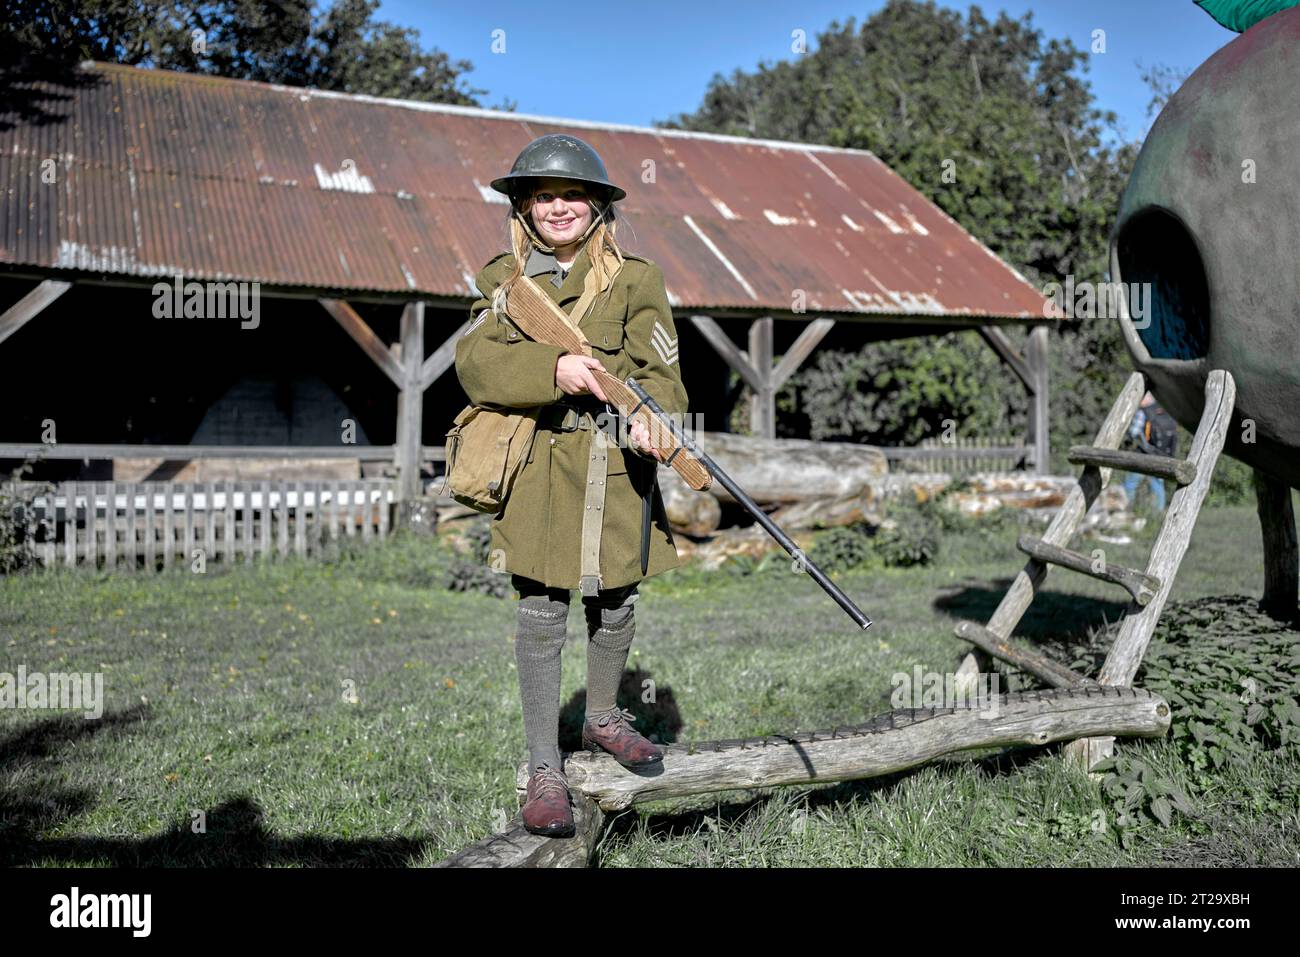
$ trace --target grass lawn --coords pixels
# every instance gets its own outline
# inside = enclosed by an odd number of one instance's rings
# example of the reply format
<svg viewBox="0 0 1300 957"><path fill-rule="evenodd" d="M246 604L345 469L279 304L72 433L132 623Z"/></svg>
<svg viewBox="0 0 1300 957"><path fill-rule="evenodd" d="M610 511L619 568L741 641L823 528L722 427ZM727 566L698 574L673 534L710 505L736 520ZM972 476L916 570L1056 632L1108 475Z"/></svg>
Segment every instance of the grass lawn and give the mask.
<svg viewBox="0 0 1300 957"><path fill-rule="evenodd" d="M0 578L0 672L103 672L104 718L46 710L0 709L0 865L297 866L429 865L500 827L517 809L513 781L524 740L513 654L514 600L444 587L457 556L435 540L401 538L336 560L134 576L61 570ZM1191 759L1173 740L1121 742L1119 749L1183 792L1190 807L1164 826L1148 815L1117 826L1118 806L1101 784L1062 765L1057 747L964 755L872 781L751 791L640 805L616 817L597 855L602 866L1297 865L1300 861L1300 735L1272 748L1260 743L1222 767ZM810 580L779 566L746 574L679 569L645 582L626 686L641 730L678 740L736 737L852 724L890 708L891 675L914 668L951 672L968 648L951 636L957 618L987 619L1023 558L1014 548L1015 530L950 535L932 566L844 572L835 579L876 622L864 633ZM1148 661L1196 658L1170 629L1203 596L1259 596L1263 578L1258 522L1251 507L1204 510ZM1057 649L1063 660L1098 650L1097 629L1124 609L1117 588L1057 569L1017 634ZM579 594L574 593L563 672L561 748L574 749L584 701L585 635ZM1106 545L1107 561L1144 566L1150 529L1129 546ZM646 678L657 686L653 707L638 700ZM1300 654L1300 631L1282 631L1279 640Z"/></svg>

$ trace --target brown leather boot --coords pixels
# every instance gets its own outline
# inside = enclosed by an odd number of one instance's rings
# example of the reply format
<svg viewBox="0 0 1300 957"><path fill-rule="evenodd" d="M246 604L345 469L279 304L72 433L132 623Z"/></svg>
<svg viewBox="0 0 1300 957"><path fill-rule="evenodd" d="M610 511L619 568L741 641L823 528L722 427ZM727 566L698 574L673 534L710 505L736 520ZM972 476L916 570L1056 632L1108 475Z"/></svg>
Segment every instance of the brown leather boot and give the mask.
<svg viewBox="0 0 1300 957"><path fill-rule="evenodd" d="M639 768L662 761L663 751L631 728L629 724L637 719L626 709L614 709L585 720L582 732L582 746L589 751L603 750L613 755L620 764L628 768Z"/></svg>
<svg viewBox="0 0 1300 957"><path fill-rule="evenodd" d="M522 818L525 828L531 833L555 837L570 837L576 832L570 803L570 793L563 772L543 763L530 777L527 789L527 799L522 810Z"/></svg>

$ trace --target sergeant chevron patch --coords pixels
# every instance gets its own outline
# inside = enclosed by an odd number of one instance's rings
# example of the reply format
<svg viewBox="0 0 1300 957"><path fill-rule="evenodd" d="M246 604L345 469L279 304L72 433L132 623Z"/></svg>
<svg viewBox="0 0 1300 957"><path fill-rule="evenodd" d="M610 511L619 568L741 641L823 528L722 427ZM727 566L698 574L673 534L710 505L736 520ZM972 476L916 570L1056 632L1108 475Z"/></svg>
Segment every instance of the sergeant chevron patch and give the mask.
<svg viewBox="0 0 1300 957"><path fill-rule="evenodd" d="M678 337L670 337L666 329L660 322L656 320L652 333L652 343L664 362L670 365L677 360L679 351L678 342Z"/></svg>

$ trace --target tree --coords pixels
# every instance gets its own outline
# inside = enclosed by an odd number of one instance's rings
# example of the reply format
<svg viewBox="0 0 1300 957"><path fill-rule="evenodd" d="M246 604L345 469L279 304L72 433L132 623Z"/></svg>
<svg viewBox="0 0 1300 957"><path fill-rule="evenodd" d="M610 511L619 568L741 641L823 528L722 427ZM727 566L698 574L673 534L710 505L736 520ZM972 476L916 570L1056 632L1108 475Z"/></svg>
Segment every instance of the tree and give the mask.
<svg viewBox="0 0 1300 957"><path fill-rule="evenodd" d="M339 0L315 15L312 0L284 0L276 5L246 0L160 0L80 0L76 5L54 0L0 0L4 26L0 30L0 61L13 72L62 71L85 59L348 92L463 105L480 105L476 97L487 91L457 86L462 74L473 68L469 61L450 62L445 52L422 50L417 31L373 20L379 0Z"/></svg>
<svg viewBox="0 0 1300 957"><path fill-rule="evenodd" d="M1087 57L1068 40L1045 39L1028 14L1016 20L1003 13L991 21L975 6L965 15L916 0L892 0L857 29L852 18L844 25L834 22L817 39L816 49L793 60L713 79L698 110L667 121L669 127L819 143L870 150L1038 287L1072 274L1076 281L1105 279L1109 228L1136 152L1130 145L1112 151L1102 139L1117 117L1095 109L1089 86L1075 73L1087 70ZM1055 380L1053 393L1068 396L1053 409L1053 436L1060 448L1091 434L1120 385L1126 358L1116 323L1093 320L1065 324L1053 342ZM992 375L997 359L960 349L950 353L954 374ZM831 384L835 359L819 372L816 362L795 375L805 387L814 376ZM879 433L907 434L908 423L895 422ZM998 413L988 409L978 414L986 421L999 421ZM863 347L881 357L884 344ZM934 366L923 366L915 374L933 375ZM925 417L951 410L922 410Z"/></svg>

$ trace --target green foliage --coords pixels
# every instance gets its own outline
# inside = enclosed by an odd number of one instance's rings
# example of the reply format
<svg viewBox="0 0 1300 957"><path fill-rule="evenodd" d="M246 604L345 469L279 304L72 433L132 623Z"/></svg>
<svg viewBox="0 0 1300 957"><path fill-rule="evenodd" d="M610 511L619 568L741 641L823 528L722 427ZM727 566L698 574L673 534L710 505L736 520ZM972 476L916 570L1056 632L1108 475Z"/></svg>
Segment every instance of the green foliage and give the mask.
<svg viewBox="0 0 1300 957"><path fill-rule="evenodd" d="M834 528L819 536L807 554L811 561L828 574L867 565L875 557L871 529L862 523L852 525Z"/></svg>
<svg viewBox="0 0 1300 957"><path fill-rule="evenodd" d="M479 106L476 96L485 90L456 88L460 74L473 68L467 61L450 62L444 52L422 50L417 31L372 19L380 6L378 0L337 0L319 10L311 0L294 0L273 4L241 0L82 0L71 10L59 0L0 0L4 29L0 33L0 63L17 67L68 65L86 59L363 94Z"/></svg>
<svg viewBox="0 0 1300 957"><path fill-rule="evenodd" d="M50 483L23 482L21 477L31 469L31 463L25 463L11 471L9 478L0 482L0 574L7 574L36 566L34 546L38 530L33 504L36 497L53 495L56 487Z"/></svg>
<svg viewBox="0 0 1300 957"><path fill-rule="evenodd" d="M498 597L505 597L512 592L510 576L490 568L491 550L491 532L490 519L475 519L466 535L469 546L469 559L458 556L454 559L445 579L446 587L453 591L477 592Z"/></svg>
<svg viewBox="0 0 1300 957"><path fill-rule="evenodd" d="M974 436L1023 431L1025 419L1023 390L1006 374L997 357L975 333L953 333L937 338L922 338L868 343L856 351L821 349L784 384L778 395L778 434L806 435L815 440L836 439L884 445L912 445L922 439L943 434Z"/></svg>
<svg viewBox="0 0 1300 957"><path fill-rule="evenodd" d="M876 549L885 567L909 567L927 565L936 561L939 555L942 532L933 509L911 508L892 510L893 524L881 528L875 538Z"/></svg>
<svg viewBox="0 0 1300 957"><path fill-rule="evenodd" d="M832 23L809 52L791 61L713 79L698 110L664 124L680 128L868 149L1039 288L1051 281L1101 281L1107 278L1109 229L1136 153L1136 145L1107 146L1103 136L1116 128L1116 116L1096 109L1086 80L1087 56L1068 39L1046 39L1027 16L989 19L975 6L963 13L914 0L892 0L858 27L854 19ZM1010 431L1023 421L1024 396L1016 382L977 339L956 336L865 347L834 358L827 347L788 385L808 410L807 421L777 422L782 434L803 434L878 442L911 442L936 432L936 423L952 417L963 435ZM1109 320L1065 321L1051 339L1051 435L1058 469L1069 445L1089 442L1130 368L1116 322ZM1024 332L1010 332L1019 347Z"/></svg>
<svg viewBox="0 0 1300 957"><path fill-rule="evenodd" d="M1194 807L1183 791L1166 777L1153 770L1147 762L1130 755L1120 754L1105 760L1094 766L1093 771L1103 774L1102 790L1111 800L1115 816L1113 821L1123 847L1128 848L1132 845L1134 831L1145 818L1157 821L1163 827L1170 826L1174 811L1190 816L1194 814Z"/></svg>
<svg viewBox="0 0 1300 957"><path fill-rule="evenodd" d="M1224 455L1217 461L1203 507L1234 505L1255 505L1255 498L1251 468L1243 463ZM1179 447L1190 447L1190 439L1188 445Z"/></svg>
<svg viewBox="0 0 1300 957"><path fill-rule="evenodd" d="M886 511L886 523L876 527L861 523L832 529L819 536L808 554L810 559L826 573L864 567L909 567L929 565L936 562L940 553L942 530L936 510L930 508L895 506Z"/></svg>
<svg viewBox="0 0 1300 957"><path fill-rule="evenodd" d="M1135 683L1164 697L1172 708L1170 740L1179 759L1188 766L1195 791L1214 787L1214 775L1230 766L1249 767L1260 750L1295 750L1300 741L1300 637L1294 627L1263 615L1252 598L1230 596L1205 598L1170 606L1146 654ZM1134 830L1148 818L1168 827L1175 812L1191 816L1195 812L1186 793L1135 755L1120 753L1092 768L1104 775L1102 787L1113 803L1116 827L1124 846L1129 848ZM1095 640L1108 644L1115 636L1115 628L1105 629Z"/></svg>
<svg viewBox="0 0 1300 957"><path fill-rule="evenodd" d="M1154 640L1144 659L1144 685L1167 699L1177 716L1170 734L1181 755L1197 770L1245 761L1254 748L1293 748L1300 743L1300 648L1296 630L1259 612L1253 600L1229 597L1205 599L1195 605L1161 643Z"/></svg>

